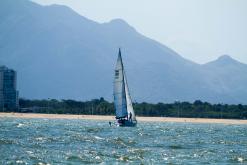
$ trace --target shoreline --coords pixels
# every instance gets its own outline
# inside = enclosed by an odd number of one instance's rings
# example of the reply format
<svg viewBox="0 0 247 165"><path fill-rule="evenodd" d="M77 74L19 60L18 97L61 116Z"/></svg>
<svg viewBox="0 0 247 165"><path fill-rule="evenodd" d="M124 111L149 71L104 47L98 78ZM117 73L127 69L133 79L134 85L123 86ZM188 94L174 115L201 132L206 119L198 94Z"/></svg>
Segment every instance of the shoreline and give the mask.
<svg viewBox="0 0 247 165"><path fill-rule="evenodd" d="M83 115L63 114L48 114L28 113L8 113L0 112L0 118L8 117L9 118L37 118L56 119L72 119L91 120L111 121L115 120L115 116L92 115ZM194 123L223 124L229 124L231 125L236 124L238 125L247 124L247 120L233 119L221 119L201 118L185 118L165 117L137 117L137 120L143 122L170 122L189 123Z"/></svg>

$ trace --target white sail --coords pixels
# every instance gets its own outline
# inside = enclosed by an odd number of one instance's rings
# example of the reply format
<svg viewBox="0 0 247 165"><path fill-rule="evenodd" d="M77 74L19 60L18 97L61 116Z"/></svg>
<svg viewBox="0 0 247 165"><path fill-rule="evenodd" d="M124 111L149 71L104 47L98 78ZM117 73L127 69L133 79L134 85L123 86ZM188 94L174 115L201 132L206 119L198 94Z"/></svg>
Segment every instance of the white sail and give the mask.
<svg viewBox="0 0 247 165"><path fill-rule="evenodd" d="M131 112L132 116L132 120L135 121L136 119L136 118L133 107L132 102L129 91L127 81L125 74L125 71L124 74L124 80L125 88L126 98L127 110L129 117Z"/></svg>
<svg viewBox="0 0 247 165"><path fill-rule="evenodd" d="M114 103L116 114L116 118L124 118L128 116L126 100L125 86L124 81L124 76L123 65L121 56L121 52L119 49L119 52L116 66L115 70L114 85Z"/></svg>

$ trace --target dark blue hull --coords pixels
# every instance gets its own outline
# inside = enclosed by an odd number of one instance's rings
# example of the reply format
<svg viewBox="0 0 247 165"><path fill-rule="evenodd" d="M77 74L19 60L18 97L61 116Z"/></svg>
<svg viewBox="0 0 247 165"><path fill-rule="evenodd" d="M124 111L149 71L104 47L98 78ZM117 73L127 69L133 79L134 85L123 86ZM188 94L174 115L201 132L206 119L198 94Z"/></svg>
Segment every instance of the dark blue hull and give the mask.
<svg viewBox="0 0 247 165"><path fill-rule="evenodd" d="M136 121L128 120L117 120L116 122L117 126L124 127L135 127L137 125L137 121L135 120Z"/></svg>

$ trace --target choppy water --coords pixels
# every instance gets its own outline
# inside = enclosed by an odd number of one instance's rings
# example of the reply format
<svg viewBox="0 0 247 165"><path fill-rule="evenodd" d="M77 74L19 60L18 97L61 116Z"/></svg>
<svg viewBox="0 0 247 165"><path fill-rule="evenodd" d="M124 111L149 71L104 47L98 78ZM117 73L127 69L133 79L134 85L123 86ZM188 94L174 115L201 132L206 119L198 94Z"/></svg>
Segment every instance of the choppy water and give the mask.
<svg viewBox="0 0 247 165"><path fill-rule="evenodd" d="M174 164L247 164L247 125L202 124L176 123L141 123L135 128L129 128L109 127L108 122L100 121L75 120L57 119L28 119L6 118L0 118L0 164L167 164L165 163Z"/></svg>

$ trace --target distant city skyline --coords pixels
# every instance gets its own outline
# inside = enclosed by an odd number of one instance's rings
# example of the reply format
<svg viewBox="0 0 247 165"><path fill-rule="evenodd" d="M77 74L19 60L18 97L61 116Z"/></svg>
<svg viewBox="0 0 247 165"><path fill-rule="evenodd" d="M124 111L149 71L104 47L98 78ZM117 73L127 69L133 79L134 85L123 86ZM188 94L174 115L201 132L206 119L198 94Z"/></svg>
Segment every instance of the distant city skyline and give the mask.
<svg viewBox="0 0 247 165"><path fill-rule="evenodd" d="M246 20L247 14L247 1L243 0L189 0L185 1L173 0L158 0L154 1L140 0L130 1L132 0L106 0L101 3L95 0L84 0L80 1L76 0L31 0L43 5L58 4L70 7L81 15L98 22L103 23L118 18L123 19L136 29L140 33L165 45L177 52L185 58L201 64L217 59L221 55L227 54L235 59L247 64L247 30L247 24Z"/></svg>

